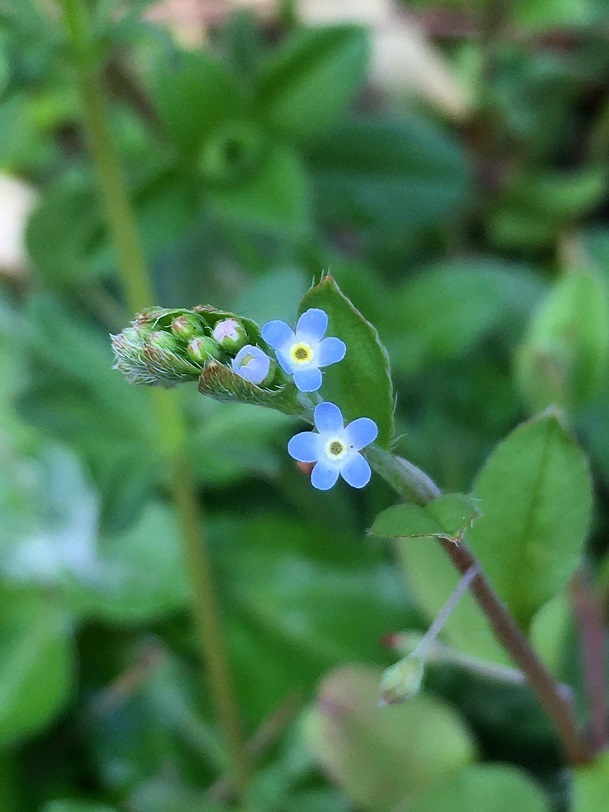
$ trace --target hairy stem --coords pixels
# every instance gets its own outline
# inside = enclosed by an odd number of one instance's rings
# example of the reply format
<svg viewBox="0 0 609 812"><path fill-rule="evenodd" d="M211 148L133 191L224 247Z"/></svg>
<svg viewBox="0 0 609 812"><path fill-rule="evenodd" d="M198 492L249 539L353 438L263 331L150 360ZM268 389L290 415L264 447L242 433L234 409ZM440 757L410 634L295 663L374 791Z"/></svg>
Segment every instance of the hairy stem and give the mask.
<svg viewBox="0 0 609 812"><path fill-rule="evenodd" d="M226 739L235 783L242 795L246 791L249 779L249 767L217 604L208 549L203 531L192 468L188 455L183 417L176 401L168 392L152 388L151 392L158 422L160 443L167 462L169 487L179 520L184 551L193 591L193 613L199 644L209 672L209 681L219 719ZM96 167L101 194L110 231L115 245L127 301L131 310L136 312L155 303L149 272L139 236L123 173L110 129L107 105L99 73L98 48L92 33L86 3L82 0L61 0L67 29L76 63L78 87L80 94L86 131Z"/></svg>
<svg viewBox="0 0 609 812"><path fill-rule="evenodd" d="M487 618L497 638L523 673L542 706L550 718L559 737L568 760L572 764L585 764L591 761L592 755L586 741L579 729L569 698L541 660L503 602L486 577L473 553L463 541L457 543L447 540L439 541L462 577L476 566L477 570L471 582L470 589L479 606ZM377 448L370 448L367 455L371 465L403 498L423 505L440 494L439 488L421 471L409 462Z"/></svg>

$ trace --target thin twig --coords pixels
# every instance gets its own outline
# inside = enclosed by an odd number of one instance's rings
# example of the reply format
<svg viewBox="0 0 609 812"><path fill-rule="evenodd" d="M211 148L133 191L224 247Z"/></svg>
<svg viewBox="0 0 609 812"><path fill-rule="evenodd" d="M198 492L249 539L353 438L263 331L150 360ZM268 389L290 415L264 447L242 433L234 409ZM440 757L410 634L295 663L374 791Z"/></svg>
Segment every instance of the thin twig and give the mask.
<svg viewBox="0 0 609 812"><path fill-rule="evenodd" d="M571 580L571 597L579 632L580 651L584 681L590 712L590 732L595 749L602 750L609 744L608 711L605 693L606 689L605 666L605 636L602 612L599 603L591 589L589 580L584 570L580 569Z"/></svg>

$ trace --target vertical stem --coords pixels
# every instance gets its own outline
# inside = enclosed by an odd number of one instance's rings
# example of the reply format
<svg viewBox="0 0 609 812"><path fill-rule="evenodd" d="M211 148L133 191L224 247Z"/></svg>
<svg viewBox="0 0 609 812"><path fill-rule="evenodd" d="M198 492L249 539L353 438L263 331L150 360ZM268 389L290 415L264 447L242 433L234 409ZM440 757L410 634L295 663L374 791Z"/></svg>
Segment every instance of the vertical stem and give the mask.
<svg viewBox="0 0 609 812"><path fill-rule="evenodd" d="M592 590L585 570L579 570L571 581L571 595L577 623L580 633L580 647L585 687L587 695L590 715L590 729L592 741L598 750L604 749L609 744L608 711L605 695L605 636L602 612L598 602Z"/></svg>
<svg viewBox="0 0 609 812"><path fill-rule="evenodd" d="M193 590L193 614L200 647L209 671L209 681L219 719L226 739L236 786L243 796L249 783L249 767L218 609L207 543L202 529L194 479L188 455L184 423L178 405L167 391L151 390L159 428L159 438L167 463L170 489L179 520L184 551ZM86 129L98 175L98 180L108 222L116 249L127 300L132 312L154 304L153 291L125 181L109 126L107 106L97 64L97 44L92 36L85 0L62 0L66 25L77 62L78 82Z"/></svg>
<svg viewBox="0 0 609 812"><path fill-rule="evenodd" d="M579 730L570 701L539 657L503 602L480 570L471 583L471 591L487 618L495 634L514 661L522 670L542 706L552 721L560 738L568 760L573 765L590 763L591 753ZM448 540L441 540L441 544L460 573L465 574L477 563L474 555L464 542L455 543Z"/></svg>

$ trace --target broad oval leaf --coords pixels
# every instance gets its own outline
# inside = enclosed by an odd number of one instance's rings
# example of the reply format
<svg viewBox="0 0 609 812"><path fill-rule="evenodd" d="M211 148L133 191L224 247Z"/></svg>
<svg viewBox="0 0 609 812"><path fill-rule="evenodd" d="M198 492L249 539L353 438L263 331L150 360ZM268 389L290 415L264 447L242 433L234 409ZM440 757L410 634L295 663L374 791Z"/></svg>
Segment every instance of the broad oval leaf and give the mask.
<svg viewBox="0 0 609 812"><path fill-rule="evenodd" d="M389 447L393 433L393 417L394 399L388 357L375 329L341 291L334 279L328 275L318 284L309 290L300 303L299 314L310 308L319 308L325 311L329 318L328 335L336 336L345 342L347 349L345 357L341 362L324 369L323 398L339 405L348 421L363 416L371 417L377 424L379 431L377 443L385 448Z"/></svg>
<svg viewBox="0 0 609 812"><path fill-rule="evenodd" d="M590 522L592 502L591 482L585 456L571 437L567 434L555 412L548 412L516 428L493 452L477 477L473 493L480 501L481 517L468 533L468 538L486 573L520 623L527 626L535 612L563 587L575 570Z"/></svg>
<svg viewBox="0 0 609 812"><path fill-rule="evenodd" d="M512 812L516 809L520 812L549 812L550 808L549 802L542 792L525 773L510 765L496 764L479 764L466 767L455 776L442 781L410 798L402 805L398 806L394 812L475 812L486 810L494 812Z"/></svg>
<svg viewBox="0 0 609 812"><path fill-rule="evenodd" d="M369 812L390 812L409 793L439 781L471 763L475 754L473 741L469 732L455 712L445 704L425 695L419 695L400 705L378 709L378 692L383 671L363 666L349 666L330 673L321 684L316 705L307 718L306 731L309 744L319 762L358 807Z"/></svg>
<svg viewBox="0 0 609 812"><path fill-rule="evenodd" d="M278 131L297 139L307 136L331 124L344 109L364 79L368 54L368 39L364 29L354 26L336 26L296 32L274 55L262 75L257 88L257 108L265 121Z"/></svg>
<svg viewBox="0 0 609 812"><path fill-rule="evenodd" d="M464 494L445 494L430 501L425 506L409 503L395 505L382 512L376 519L371 530L372 535L384 538L409 538L432 537L458 540L475 519L477 515L477 507L473 500Z"/></svg>

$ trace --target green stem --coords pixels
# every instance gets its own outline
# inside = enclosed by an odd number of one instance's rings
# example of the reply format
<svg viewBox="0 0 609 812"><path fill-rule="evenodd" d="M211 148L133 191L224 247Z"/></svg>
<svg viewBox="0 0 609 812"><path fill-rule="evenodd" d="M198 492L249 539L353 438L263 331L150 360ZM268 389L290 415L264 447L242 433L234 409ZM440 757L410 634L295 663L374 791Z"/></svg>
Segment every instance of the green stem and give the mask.
<svg viewBox="0 0 609 812"><path fill-rule="evenodd" d="M477 571L469 589L502 645L522 671L535 694L551 720L560 739L568 761L573 765L590 763L592 756L587 743L579 729L570 700L542 661L512 616L508 608L498 595L486 577L474 555L463 540L458 543L441 539L440 543L460 574L464 576L475 567ZM423 505L440 495L440 489L419 469L407 461L379 448L371 447L367 454L371 465L403 498Z"/></svg>
<svg viewBox="0 0 609 812"><path fill-rule="evenodd" d="M170 489L179 520L186 560L193 590L193 614L200 647L208 668L210 685L219 719L226 739L236 786L243 796L249 783L249 767L218 609L207 543L203 533L192 467L188 456L184 421L178 405L168 392L152 389L152 396L159 427L159 438L167 464ZM98 180L110 231L116 248L119 266L129 307L134 313L154 303L154 295L123 173L110 130L107 105L99 72L97 49L84 0L62 0L66 25L76 60L78 82L86 129L98 176Z"/></svg>

